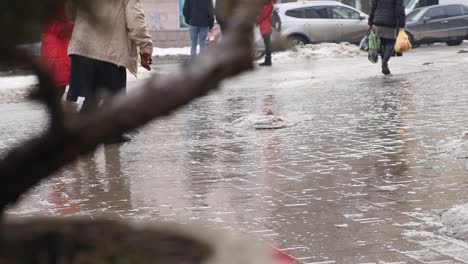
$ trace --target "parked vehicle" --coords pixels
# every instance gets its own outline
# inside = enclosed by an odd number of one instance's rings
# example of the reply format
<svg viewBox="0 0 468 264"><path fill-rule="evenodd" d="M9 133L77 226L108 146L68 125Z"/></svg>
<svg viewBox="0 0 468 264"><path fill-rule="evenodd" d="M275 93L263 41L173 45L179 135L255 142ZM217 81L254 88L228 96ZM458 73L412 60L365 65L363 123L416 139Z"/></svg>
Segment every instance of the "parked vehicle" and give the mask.
<svg viewBox="0 0 468 264"><path fill-rule="evenodd" d="M406 13L407 15L415 9L428 6L439 5L460 4L468 4L468 0L404 0L404 4Z"/></svg>
<svg viewBox="0 0 468 264"><path fill-rule="evenodd" d="M364 13L353 8L353 7L334 1L312 1L310 2L298 2L279 4L275 5L282 22L280 35L288 38L298 44L303 44L329 42L349 42L358 44L368 30L367 20L368 16Z"/></svg>
<svg viewBox="0 0 468 264"><path fill-rule="evenodd" d="M421 44L426 44L438 42L445 42L450 46L460 45L463 41L463 40L468 38L468 5L460 4L455 4L453 5L439 5L420 8L413 11L407 16L407 31L413 46L417 46Z"/></svg>

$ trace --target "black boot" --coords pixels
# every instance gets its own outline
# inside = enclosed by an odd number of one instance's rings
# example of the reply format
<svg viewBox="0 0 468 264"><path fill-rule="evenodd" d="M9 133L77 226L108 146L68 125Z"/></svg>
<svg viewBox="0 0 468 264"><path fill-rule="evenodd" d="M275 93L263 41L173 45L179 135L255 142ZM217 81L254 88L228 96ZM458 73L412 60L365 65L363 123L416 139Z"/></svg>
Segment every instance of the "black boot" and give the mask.
<svg viewBox="0 0 468 264"><path fill-rule="evenodd" d="M385 75L390 75L391 73L389 69L388 64L387 62L383 61L382 64L382 73Z"/></svg>
<svg viewBox="0 0 468 264"><path fill-rule="evenodd" d="M259 66L272 66L272 62L267 60L265 60L265 62L259 64Z"/></svg>

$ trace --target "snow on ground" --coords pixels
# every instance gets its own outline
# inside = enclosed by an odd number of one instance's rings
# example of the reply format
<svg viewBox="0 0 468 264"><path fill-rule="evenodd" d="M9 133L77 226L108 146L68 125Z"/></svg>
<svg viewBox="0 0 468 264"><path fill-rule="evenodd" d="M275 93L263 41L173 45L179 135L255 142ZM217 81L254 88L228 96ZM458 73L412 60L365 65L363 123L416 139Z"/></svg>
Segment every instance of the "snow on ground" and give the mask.
<svg viewBox="0 0 468 264"><path fill-rule="evenodd" d="M38 81L36 76L32 75L24 75L22 76L0 77L0 103L16 103L21 102L25 100L32 89L37 85ZM139 66L138 73L137 77L127 71L127 76L129 87L132 83L149 78L152 75L153 71L149 71Z"/></svg>
<svg viewBox="0 0 468 264"><path fill-rule="evenodd" d="M31 76L21 76L5 77L1 77L0 80L0 89L14 89L28 87L33 86L37 84L37 79L35 76L29 75Z"/></svg>
<svg viewBox="0 0 468 264"><path fill-rule="evenodd" d="M273 61L284 62L295 62L299 59L306 59L304 60L327 58L353 58L367 54L360 50L358 46L348 43L323 43L321 44L312 44L306 45L302 47L298 47L294 49L282 52L275 53L273 56Z"/></svg>
<svg viewBox="0 0 468 264"><path fill-rule="evenodd" d="M171 56L190 55L190 47L183 47L181 48L154 48L153 55L157 57Z"/></svg>
<svg viewBox="0 0 468 264"><path fill-rule="evenodd" d="M234 127L238 127L243 129L248 128L253 128L257 130L268 129L279 129L289 127L294 125L294 123L285 121L285 118L279 116L273 115L250 115L238 119L233 122Z"/></svg>
<svg viewBox="0 0 468 264"><path fill-rule="evenodd" d="M444 227L441 231L445 234L452 237L468 242L468 203L459 205L453 207L442 214L441 219L442 223Z"/></svg>
<svg viewBox="0 0 468 264"><path fill-rule="evenodd" d="M23 76L3 77L0 78L0 103L14 103L19 102L25 99L29 93L32 88L37 84L37 77L31 75Z"/></svg>
<svg viewBox="0 0 468 264"><path fill-rule="evenodd" d="M456 159L464 159L468 158L468 131L464 131L459 137L455 137L452 139L447 140L442 142L435 152L434 155L441 157L439 158Z"/></svg>
<svg viewBox="0 0 468 264"><path fill-rule="evenodd" d="M448 238L448 237L459 240L465 243L468 243L468 203L457 205L445 210L436 210L429 212L414 212L406 213L407 215L422 221L422 223L418 222L413 223L413 222L401 224L394 224L401 227L408 227L409 229L404 232L404 235L409 238L414 237L443 237ZM429 228L437 231L435 232L427 231L426 228ZM421 227L416 229L411 229L411 227Z"/></svg>

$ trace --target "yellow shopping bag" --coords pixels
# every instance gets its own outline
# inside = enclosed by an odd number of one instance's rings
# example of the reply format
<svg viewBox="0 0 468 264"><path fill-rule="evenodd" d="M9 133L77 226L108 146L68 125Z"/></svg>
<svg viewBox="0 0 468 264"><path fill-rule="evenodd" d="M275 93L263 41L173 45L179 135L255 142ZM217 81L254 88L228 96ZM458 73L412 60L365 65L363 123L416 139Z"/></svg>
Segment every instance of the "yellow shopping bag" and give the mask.
<svg viewBox="0 0 468 264"><path fill-rule="evenodd" d="M395 46L394 48L395 52L401 53L404 52L411 50L412 46L410 42L409 38L404 29L400 29L400 30L397 37Z"/></svg>

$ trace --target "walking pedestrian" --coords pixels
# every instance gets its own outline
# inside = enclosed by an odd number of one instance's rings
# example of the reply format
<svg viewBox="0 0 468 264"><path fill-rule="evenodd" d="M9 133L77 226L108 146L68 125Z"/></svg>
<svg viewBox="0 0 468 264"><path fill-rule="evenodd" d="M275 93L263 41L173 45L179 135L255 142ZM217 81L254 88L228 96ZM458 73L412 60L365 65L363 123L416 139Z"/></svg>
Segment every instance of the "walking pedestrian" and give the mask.
<svg viewBox="0 0 468 264"><path fill-rule="evenodd" d="M405 9L403 4L403 0L372 0L371 9L368 22L370 30L374 30L376 35L380 40L380 50L382 61L382 72L385 76L391 74L388 64L391 57L394 53L394 47L399 29L405 29L406 20Z"/></svg>
<svg viewBox="0 0 468 264"><path fill-rule="evenodd" d="M80 112L87 113L99 106L101 101L105 101L119 92L125 91L127 78L126 69L136 76L138 67L138 48L141 61L141 66L151 71L153 44L147 26L141 0L127 0L123 1L107 0L94 1L91 15L84 9L79 7L76 15L74 28L69 47L69 54L71 58L71 66L70 87L66 100L76 101L78 97L86 97ZM106 143L118 143L130 140L129 136L119 135Z"/></svg>
<svg viewBox="0 0 468 264"><path fill-rule="evenodd" d="M193 59L197 54L197 47L199 46L201 52L206 46L206 40L208 35L208 31L214 27L214 8L212 0L185 0L183 8L183 14L186 22L189 26L190 37L191 45L191 55Z"/></svg>
<svg viewBox="0 0 468 264"><path fill-rule="evenodd" d="M256 21L257 26L259 26L262 37L264 42L265 48L265 61L258 66L272 66L272 60L271 56L272 51L271 42L272 26L271 28L272 22L273 8L274 0L265 0L263 9L261 11Z"/></svg>
<svg viewBox="0 0 468 264"><path fill-rule="evenodd" d="M67 54L68 47L73 29L73 21L67 18L64 6L58 12L56 16L49 21L43 31L41 39L41 48L40 53L41 63L49 73L54 81L55 84L59 90L59 96L62 97L65 92L66 86L69 85L70 79L70 75L71 61Z"/></svg>

